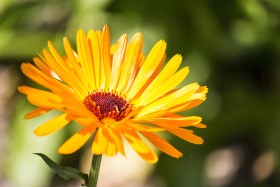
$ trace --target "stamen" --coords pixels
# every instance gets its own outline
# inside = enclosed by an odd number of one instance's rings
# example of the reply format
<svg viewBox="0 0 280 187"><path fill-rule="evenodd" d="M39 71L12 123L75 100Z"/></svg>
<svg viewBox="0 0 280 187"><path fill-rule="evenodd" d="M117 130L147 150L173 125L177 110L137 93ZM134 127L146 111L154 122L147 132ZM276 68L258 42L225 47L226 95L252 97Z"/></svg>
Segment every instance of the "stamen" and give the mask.
<svg viewBox="0 0 280 187"><path fill-rule="evenodd" d="M112 118L118 121L122 120L124 118L131 112L133 108L133 104L132 104L127 100L116 93L108 92L99 91L91 93L87 96L86 97L83 102L87 109L97 116L100 120L104 119L105 118Z"/></svg>

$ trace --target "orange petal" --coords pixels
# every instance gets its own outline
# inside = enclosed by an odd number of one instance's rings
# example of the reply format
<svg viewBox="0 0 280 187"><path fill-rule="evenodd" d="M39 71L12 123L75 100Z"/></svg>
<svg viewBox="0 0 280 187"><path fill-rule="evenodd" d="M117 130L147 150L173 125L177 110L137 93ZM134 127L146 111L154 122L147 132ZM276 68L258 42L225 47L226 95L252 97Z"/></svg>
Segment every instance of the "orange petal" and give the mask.
<svg viewBox="0 0 280 187"><path fill-rule="evenodd" d="M34 58L33 59L33 60L37 67L43 72L50 76L51 76L51 71L52 71L50 67L48 66L38 58L36 57Z"/></svg>
<svg viewBox="0 0 280 187"><path fill-rule="evenodd" d="M99 122L100 121L92 118L80 117L78 117L73 120L80 125L85 127L91 125L91 124Z"/></svg>
<svg viewBox="0 0 280 187"><path fill-rule="evenodd" d="M54 46L53 46L51 42L48 42L48 45L51 52L51 55L45 48L43 51L45 58L44 62L53 70L55 74L57 74L59 78L74 90L76 91L74 92L81 92L79 93L85 92L85 90L82 86L81 82L78 80L76 75L74 72L74 70L69 67L62 58L56 50Z"/></svg>
<svg viewBox="0 0 280 187"><path fill-rule="evenodd" d="M124 150L121 137L120 134L117 134L117 131L113 132L113 127L108 127L104 126L103 125L102 130L103 135L108 141L105 153L108 156L112 156L116 154L119 150L122 154L124 154Z"/></svg>
<svg viewBox="0 0 280 187"><path fill-rule="evenodd" d="M200 128L204 128L208 127L204 124L198 123L200 124L195 125L195 127Z"/></svg>
<svg viewBox="0 0 280 187"><path fill-rule="evenodd" d="M193 135L193 131L181 128L172 127L165 125L160 124L162 125L157 124L160 126L163 128L164 128L171 133L175 135L184 140L194 144L203 144L204 142L202 138L194 134Z"/></svg>
<svg viewBox="0 0 280 187"><path fill-rule="evenodd" d="M61 154L70 154L76 151L82 146L86 143L86 142L91 136L97 127L96 125L90 125L85 127L78 132L76 133L71 137L59 148L58 152Z"/></svg>
<svg viewBox="0 0 280 187"><path fill-rule="evenodd" d="M32 80L40 85L44 86L44 87L49 88L53 85L48 83L47 79L50 79L50 77L32 65L28 63L24 63L22 64L21 65L21 69L24 74Z"/></svg>
<svg viewBox="0 0 280 187"><path fill-rule="evenodd" d="M39 116L48 112L49 111L53 109L47 108L36 108L36 109L30 112L24 116L24 119L29 119Z"/></svg>
<svg viewBox="0 0 280 187"><path fill-rule="evenodd" d="M180 127L195 126L199 124L202 120L202 118L198 116L189 116L185 117L179 116L177 117L162 117L152 118L147 121L151 121L150 122L153 123L152 121L157 121L155 122L159 123L167 124L174 127Z"/></svg>
<svg viewBox="0 0 280 187"><path fill-rule="evenodd" d="M46 108L51 108L58 109L63 107L64 106L60 103L64 100L58 96L57 95L50 92L45 91L29 87L25 86L21 86L17 88L20 92L27 95L27 98L29 102L36 106Z"/></svg>
<svg viewBox="0 0 280 187"><path fill-rule="evenodd" d="M120 132L116 129L112 127L107 129L111 137L111 139L114 141L111 143L114 143L116 147L116 151L118 151L122 154L125 155L123 142Z"/></svg>
<svg viewBox="0 0 280 187"><path fill-rule="evenodd" d="M105 25L103 29L102 35L103 43L103 51L101 51L103 54L104 71L105 75L105 82L106 80L105 87L106 89L109 88L110 83L111 79L111 67L112 61L111 63L110 46L110 33L109 29L107 25Z"/></svg>
<svg viewBox="0 0 280 187"><path fill-rule="evenodd" d="M68 113L65 113L61 115L54 118L53 118L45 123L41 125L33 131L38 136L43 136L48 135L60 129L65 126L76 117Z"/></svg>
<svg viewBox="0 0 280 187"><path fill-rule="evenodd" d="M66 99L63 103L69 112L70 111L72 113L77 115L78 116L86 118L91 118L96 121L98 121L97 117L91 112L88 110L86 108L83 104L84 103L79 102L74 100L73 98L69 97L69 99Z"/></svg>
<svg viewBox="0 0 280 187"><path fill-rule="evenodd" d="M47 88L58 95L60 95L60 94L64 95L64 93L68 93L68 94L73 92L73 90L63 83L54 78L49 76L41 71L39 69L28 63L23 63L21 66L22 72L28 77L35 82L44 87ZM84 98L83 93L78 92L74 94L76 98Z"/></svg>
<svg viewBox="0 0 280 187"><path fill-rule="evenodd" d="M147 132L141 132L148 140L160 150L165 153L173 157L178 158L182 156L183 154L175 148L170 144L163 139L157 135L153 133Z"/></svg>
<svg viewBox="0 0 280 187"><path fill-rule="evenodd" d="M127 130L129 129L122 128L121 130L124 136L135 151L145 160L150 163L155 163L158 161L158 157L157 156L141 139L134 131Z"/></svg>
<svg viewBox="0 0 280 187"><path fill-rule="evenodd" d="M141 131L148 132L158 132L165 131L165 129L155 127L143 125L141 124L134 124L130 123L132 124L128 124L127 127L133 129L133 130L143 132Z"/></svg>
<svg viewBox="0 0 280 187"><path fill-rule="evenodd" d="M70 43L66 37L64 37L63 42L65 51L69 60L69 62L75 71L75 73L79 79L83 87L87 90L89 90L89 85L87 84L85 76L78 61L77 60L77 56L76 58L75 53L72 48L70 44Z"/></svg>

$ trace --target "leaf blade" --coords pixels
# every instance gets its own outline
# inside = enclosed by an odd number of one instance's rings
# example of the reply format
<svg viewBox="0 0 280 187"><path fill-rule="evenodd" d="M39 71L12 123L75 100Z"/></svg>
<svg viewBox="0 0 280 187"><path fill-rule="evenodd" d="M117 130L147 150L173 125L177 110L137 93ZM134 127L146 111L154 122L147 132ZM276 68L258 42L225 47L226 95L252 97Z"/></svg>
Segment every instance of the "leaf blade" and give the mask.
<svg viewBox="0 0 280 187"><path fill-rule="evenodd" d="M48 166L50 168L58 175L64 179L66 180L73 179L83 179L85 183L85 184L82 185L86 185L88 181L88 175L82 172L75 168L69 167L64 167L60 166L52 160L47 156L41 153L32 153L39 156L40 156Z"/></svg>

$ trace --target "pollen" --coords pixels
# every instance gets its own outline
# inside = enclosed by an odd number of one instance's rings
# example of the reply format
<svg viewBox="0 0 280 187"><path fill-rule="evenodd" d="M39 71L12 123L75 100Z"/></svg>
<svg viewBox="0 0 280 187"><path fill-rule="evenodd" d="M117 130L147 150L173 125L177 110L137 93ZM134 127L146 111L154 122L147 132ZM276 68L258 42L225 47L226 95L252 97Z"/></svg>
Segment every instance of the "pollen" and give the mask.
<svg viewBox="0 0 280 187"><path fill-rule="evenodd" d="M85 97L83 103L89 111L90 111L101 120L105 118L112 118L116 120L117 121L119 121L126 117L133 109L133 104L132 104L127 100L123 97L119 96L118 94L113 92L108 92L98 91L92 93Z"/></svg>

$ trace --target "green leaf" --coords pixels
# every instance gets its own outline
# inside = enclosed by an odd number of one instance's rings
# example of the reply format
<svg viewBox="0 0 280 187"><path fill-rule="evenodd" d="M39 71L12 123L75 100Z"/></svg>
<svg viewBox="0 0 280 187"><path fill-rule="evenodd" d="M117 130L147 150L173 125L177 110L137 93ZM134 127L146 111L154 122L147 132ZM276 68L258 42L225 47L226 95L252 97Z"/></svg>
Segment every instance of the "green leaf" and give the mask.
<svg viewBox="0 0 280 187"><path fill-rule="evenodd" d="M83 186L87 184L88 180L88 175L83 173L77 169L76 168L66 167L62 167L57 164L47 156L41 153L33 153L41 157L50 168L58 175L66 180L74 178L77 179L83 179L85 183L84 182Z"/></svg>

